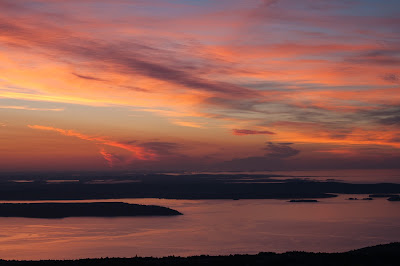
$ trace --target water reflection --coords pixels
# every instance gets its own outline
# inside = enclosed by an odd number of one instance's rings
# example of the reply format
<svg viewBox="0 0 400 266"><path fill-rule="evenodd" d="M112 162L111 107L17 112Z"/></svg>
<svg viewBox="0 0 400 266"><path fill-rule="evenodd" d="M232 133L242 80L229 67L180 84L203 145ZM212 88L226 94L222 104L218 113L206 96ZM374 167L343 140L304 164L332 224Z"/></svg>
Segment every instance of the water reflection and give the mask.
<svg viewBox="0 0 400 266"><path fill-rule="evenodd" d="M123 201L131 203L163 205L184 212L183 216L166 217L102 218L74 218L56 219L0 218L0 225L2 229L0 236L0 259L53 259L99 257L163 256L172 255L186 256L191 255L208 254L256 253L262 251L272 251L281 252L291 250L320 251L343 251L365 246L396 241L400 241L400 202L390 202L385 199L376 199L372 201L346 201L351 195L344 195L337 198L324 199L317 203L289 203L283 200L178 200L156 199L120 199L99 201Z"/></svg>

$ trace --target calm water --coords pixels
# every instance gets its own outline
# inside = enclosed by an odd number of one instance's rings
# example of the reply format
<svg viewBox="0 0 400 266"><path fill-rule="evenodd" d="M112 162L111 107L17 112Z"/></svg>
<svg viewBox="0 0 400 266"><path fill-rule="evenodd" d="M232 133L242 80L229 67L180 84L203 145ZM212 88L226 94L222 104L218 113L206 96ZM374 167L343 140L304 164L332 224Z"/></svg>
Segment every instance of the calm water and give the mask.
<svg viewBox="0 0 400 266"><path fill-rule="evenodd" d="M132 203L164 205L178 210L185 215L173 217L97 218L35 219L23 218L0 218L0 259L63 259L95 257L108 257L157 256L178 255L182 256L208 254L257 253L261 251L269 251L282 252L292 250L317 251L344 251L365 246L391 242L400 240L400 202L390 202L385 199L378 199L371 201L349 201L345 199L352 195L345 195L330 199L323 199L318 203L289 203L283 200L177 200L155 199L130 199L112 200Z"/></svg>

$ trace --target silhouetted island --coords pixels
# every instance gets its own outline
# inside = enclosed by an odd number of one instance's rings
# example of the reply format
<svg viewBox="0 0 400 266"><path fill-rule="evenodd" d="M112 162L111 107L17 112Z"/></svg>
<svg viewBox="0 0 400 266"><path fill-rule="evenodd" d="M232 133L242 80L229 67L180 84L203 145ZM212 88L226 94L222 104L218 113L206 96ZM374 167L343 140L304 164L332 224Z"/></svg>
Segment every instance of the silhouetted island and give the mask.
<svg viewBox="0 0 400 266"><path fill-rule="evenodd" d="M387 199L389 201L400 201L400 196L394 196Z"/></svg>
<svg viewBox="0 0 400 266"><path fill-rule="evenodd" d="M162 216L183 215L180 212L166 207L151 205L145 205L131 204L120 202L96 202L92 203L0 203L0 217L15 217L38 218L54 218L77 217L107 217L130 216Z"/></svg>
<svg viewBox="0 0 400 266"><path fill-rule="evenodd" d="M247 265L258 266L265 265L296 266L312 265L337 266L347 265L378 266L392 266L397 265L400 260L400 243L393 243L364 248L347 252L337 253L317 253L293 251L280 254L269 252L263 252L256 255L240 255L218 256L210 256L206 255L187 257L178 257L172 256L160 258L148 257L118 258L85 259L73 260L53 260L31 261L10 261L0 260L0 265L45 265L72 265L76 266L97 265L137 265L139 266L144 265L148 266L173 265L181 266L186 265L220 265L240 266Z"/></svg>
<svg viewBox="0 0 400 266"><path fill-rule="evenodd" d="M295 202L293 203L302 202L306 202L310 203L314 202L318 202L318 200L301 199L295 199L288 201L291 202Z"/></svg>

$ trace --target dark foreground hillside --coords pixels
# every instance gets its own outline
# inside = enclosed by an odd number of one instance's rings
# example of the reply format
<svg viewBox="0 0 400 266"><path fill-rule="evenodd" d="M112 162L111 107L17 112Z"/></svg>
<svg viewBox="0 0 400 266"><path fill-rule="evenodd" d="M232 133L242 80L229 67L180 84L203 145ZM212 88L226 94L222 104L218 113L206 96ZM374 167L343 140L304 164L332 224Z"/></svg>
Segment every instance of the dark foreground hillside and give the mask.
<svg viewBox="0 0 400 266"><path fill-rule="evenodd" d="M0 265L81 265L146 265L150 266L161 265L240 265L256 265L303 266L308 265L323 266L334 266L338 265L343 266L349 265L350 266L368 265L375 266L400 265L400 243L390 243L392 244L380 245L342 253L318 253L296 252L287 252L282 254L270 253L260 253L257 255L241 255L219 256L196 256L184 258L180 257L175 257L153 258L149 257L143 258L139 257L131 258L113 258L91 259L56 261L0 261Z"/></svg>

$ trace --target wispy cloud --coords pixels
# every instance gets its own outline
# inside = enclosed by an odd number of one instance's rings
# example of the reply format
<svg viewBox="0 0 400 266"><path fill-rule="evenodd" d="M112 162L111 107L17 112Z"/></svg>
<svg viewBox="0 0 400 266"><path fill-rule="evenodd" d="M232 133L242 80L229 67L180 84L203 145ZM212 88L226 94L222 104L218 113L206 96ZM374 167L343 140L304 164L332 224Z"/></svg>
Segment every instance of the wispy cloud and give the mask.
<svg viewBox="0 0 400 266"><path fill-rule="evenodd" d="M276 133L269 131L264 130L262 131L255 130L241 129L232 129L232 134L235 135L239 136L250 135L271 135L276 134Z"/></svg>
<svg viewBox="0 0 400 266"><path fill-rule="evenodd" d="M138 143L139 146L151 151L161 156L170 155L180 155L177 151L182 148L183 148L183 145L176 143L172 142L152 141L150 142Z"/></svg>
<svg viewBox="0 0 400 266"><path fill-rule="evenodd" d="M114 163L113 155L105 150L104 148L100 148L100 151L99 152L107 162L109 166L109 167L113 167Z"/></svg>
<svg viewBox="0 0 400 266"><path fill-rule="evenodd" d="M108 165L112 167L116 161L115 160L113 155L109 152L105 151L104 146L119 148L124 150L130 152L131 156L125 160L125 164L129 163L135 160L153 160L158 156L148 149L140 146L111 140L107 137L99 136L92 136L79 133L73 130L66 130L58 128L46 126L36 125L28 125L28 127L36 130L53 131L65 136L69 136L74 137L92 142L100 147L100 153L103 157L108 163Z"/></svg>
<svg viewBox="0 0 400 266"><path fill-rule="evenodd" d="M290 146L293 143L276 143L268 142L265 148L264 149L266 152L266 156L272 157L283 158L291 157L296 155L300 153L300 151Z"/></svg>
<svg viewBox="0 0 400 266"><path fill-rule="evenodd" d="M105 80L96 77L88 76L80 74L74 73L72 73L73 75L77 77L82 79L91 80L103 81Z"/></svg>
<svg viewBox="0 0 400 266"><path fill-rule="evenodd" d="M64 108L39 108L24 106L1 106L0 104L0 109L13 109L20 110L37 111L64 111Z"/></svg>
<svg viewBox="0 0 400 266"><path fill-rule="evenodd" d="M174 124L185 127L200 128L205 128L205 123L194 122L192 121L183 120L171 119L170 121Z"/></svg>

